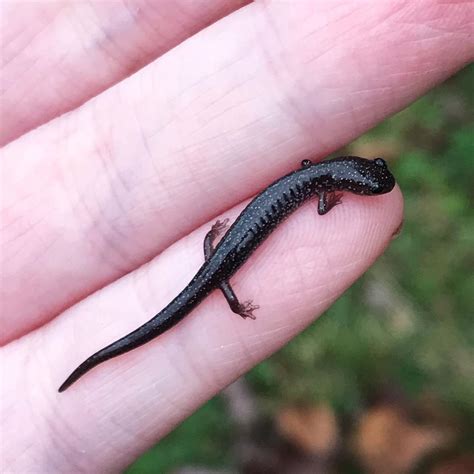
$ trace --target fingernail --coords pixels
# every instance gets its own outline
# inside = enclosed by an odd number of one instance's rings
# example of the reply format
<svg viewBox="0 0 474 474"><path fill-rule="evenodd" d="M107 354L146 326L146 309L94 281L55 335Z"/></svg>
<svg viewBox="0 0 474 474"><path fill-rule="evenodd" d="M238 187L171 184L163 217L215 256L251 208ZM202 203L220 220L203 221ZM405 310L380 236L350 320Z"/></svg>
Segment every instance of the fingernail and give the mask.
<svg viewBox="0 0 474 474"><path fill-rule="evenodd" d="M400 234L403 228L404 224L404 219L402 219L400 223L396 229L393 233L392 236L392 240L397 238Z"/></svg>

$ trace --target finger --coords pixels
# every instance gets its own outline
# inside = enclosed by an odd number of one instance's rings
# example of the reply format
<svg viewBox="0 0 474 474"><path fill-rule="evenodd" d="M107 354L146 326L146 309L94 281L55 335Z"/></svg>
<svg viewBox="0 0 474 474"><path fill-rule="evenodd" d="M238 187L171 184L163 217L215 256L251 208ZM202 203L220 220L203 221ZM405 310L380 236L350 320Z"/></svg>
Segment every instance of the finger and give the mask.
<svg viewBox="0 0 474 474"><path fill-rule="evenodd" d="M71 110L132 73L185 39L243 4L243 0L230 0L225 2L173 0L135 0L131 2L52 2L2 3L0 13L2 17L0 77L2 85L0 97L0 112L2 116L2 124L0 128L0 146L64 112Z"/></svg>
<svg viewBox="0 0 474 474"><path fill-rule="evenodd" d="M86 104L83 108L32 133L8 147L3 158L5 192L3 246L4 341L27 332L77 300L141 264L202 223L254 193L291 168L303 157L320 157L342 145L410 101L461 66L470 54L464 5L453 10L445 5L407 4L396 10L393 2L385 1L371 5L370 12L358 2L340 2L335 10L324 3L252 4L201 32L131 78ZM387 50L399 52L387 56Z"/></svg>
<svg viewBox="0 0 474 474"><path fill-rule="evenodd" d="M260 305L256 321L244 320L232 313L219 292L213 292L201 305L174 328L144 346L96 367L63 394L56 394L57 387L76 366L92 353L137 327L170 301L186 284L203 261L202 241L212 222L178 242L149 264L115 282L72 308L48 325L3 348L4 366L8 368L4 397L14 397L17 412L27 419L34 415L34 423L25 423L21 426L34 426L34 430L17 430L18 420L4 423L5 438L12 446L6 446L13 472L25 472L33 459L38 470L47 471L52 462L58 471L108 472L121 470L158 439L163 436L199 406L243 373L278 349L310 323L359 277L384 249L399 225L402 217L402 202L399 190L377 197L344 196L343 203L324 216L317 216L315 203L307 204L279 227L233 278L232 284L241 300L249 298ZM29 446L29 459L15 457L18 446ZM46 429L53 434L46 439L36 435ZM225 215L233 220L242 206ZM49 459L41 458L42 451L52 453ZM36 354L26 361L27 354Z"/></svg>

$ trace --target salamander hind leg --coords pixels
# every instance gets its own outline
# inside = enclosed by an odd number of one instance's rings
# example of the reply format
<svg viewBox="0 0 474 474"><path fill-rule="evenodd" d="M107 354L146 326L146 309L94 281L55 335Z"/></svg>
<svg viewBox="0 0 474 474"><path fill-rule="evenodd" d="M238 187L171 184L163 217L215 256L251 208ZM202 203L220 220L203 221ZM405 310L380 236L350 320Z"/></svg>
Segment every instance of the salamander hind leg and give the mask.
<svg viewBox="0 0 474 474"><path fill-rule="evenodd" d="M223 233L227 229L229 220L228 217L222 221L217 220L215 224L211 227L211 229L206 235L204 242L204 252L205 260L207 261L213 253L214 247L214 243L217 237Z"/></svg>
<svg viewBox="0 0 474 474"><path fill-rule="evenodd" d="M257 319L252 312L260 308L258 305L254 305L251 301L247 301L240 303L229 282L225 281L220 284L220 288L230 308L234 313L238 314L243 318ZM206 262L211 257L214 251L214 243L218 236L222 234L227 228L229 219L225 219L222 221L217 221L206 235L204 242L204 253Z"/></svg>
<svg viewBox="0 0 474 474"><path fill-rule="evenodd" d="M318 215L323 215L329 212L335 206L342 203L342 193L339 193L323 191L319 193L318 210Z"/></svg>
<svg viewBox="0 0 474 474"><path fill-rule="evenodd" d="M248 318L252 319L256 319L256 315L253 315L253 311L259 309L259 306L252 303L252 301L248 300L241 303L239 301L229 282L224 282L220 284L220 288L229 305L230 309L235 313L239 315L244 319Z"/></svg>

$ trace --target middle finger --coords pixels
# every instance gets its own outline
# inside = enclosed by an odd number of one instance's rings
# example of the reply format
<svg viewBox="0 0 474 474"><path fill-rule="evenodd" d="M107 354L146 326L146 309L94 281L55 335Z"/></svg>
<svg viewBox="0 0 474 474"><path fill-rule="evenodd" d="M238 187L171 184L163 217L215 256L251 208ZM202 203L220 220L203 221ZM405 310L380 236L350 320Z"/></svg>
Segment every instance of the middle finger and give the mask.
<svg viewBox="0 0 474 474"><path fill-rule="evenodd" d="M348 141L461 66L470 46L447 27L427 44L421 41L412 44L410 55L386 55L387 47L405 42L407 31L399 25L430 18L422 4L403 13L398 25L390 0L372 5L370 18L362 4L347 1L326 3L312 2L252 4L204 30L135 75L92 100L80 109L60 118L14 142L4 150L2 183L4 227L0 241L2 248L3 343L43 323L66 306L133 269L200 224L252 194L289 169L302 157L324 155ZM414 56L430 74L411 78ZM440 65L437 54L443 50L446 60Z"/></svg>

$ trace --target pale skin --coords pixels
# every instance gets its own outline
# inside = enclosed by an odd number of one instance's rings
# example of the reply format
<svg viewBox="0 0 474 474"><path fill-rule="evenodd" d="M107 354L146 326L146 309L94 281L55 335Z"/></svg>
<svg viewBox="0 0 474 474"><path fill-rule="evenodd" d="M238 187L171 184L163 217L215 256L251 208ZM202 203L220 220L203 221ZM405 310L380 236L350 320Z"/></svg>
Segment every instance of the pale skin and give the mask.
<svg viewBox="0 0 474 474"><path fill-rule="evenodd" d="M472 60L473 42L469 35L472 6L469 2L387 1L370 2L370 8L361 1L261 2L247 5L229 0L223 8L210 1L136 2L2 4L1 123L1 229L0 234L1 320L0 471L14 472L115 472L123 469L212 396L290 340L329 307L384 251L402 221L402 196L397 186L390 194L370 198L344 194L340 205L324 216L317 215L316 202L305 206L279 227L232 280L238 298L258 303L257 320L244 320L231 312L220 292L215 292L177 327L147 345L97 367L66 392L58 395L57 388L71 371L89 355L148 320L182 289L203 261L202 239L216 219L234 219L249 198L282 174L298 167L302 158L320 159L419 97Z"/></svg>

